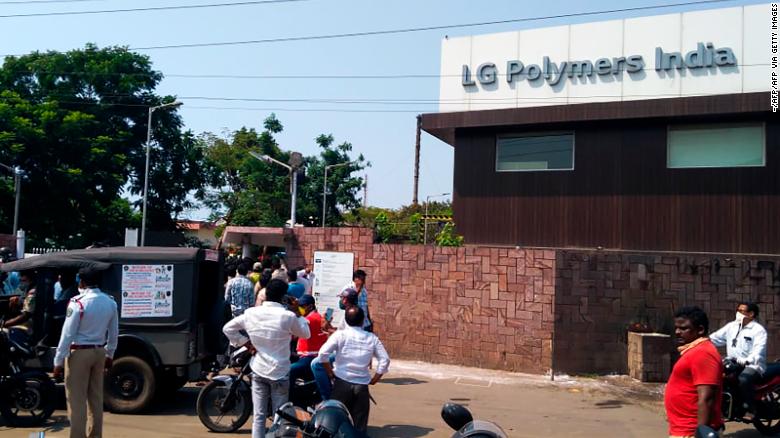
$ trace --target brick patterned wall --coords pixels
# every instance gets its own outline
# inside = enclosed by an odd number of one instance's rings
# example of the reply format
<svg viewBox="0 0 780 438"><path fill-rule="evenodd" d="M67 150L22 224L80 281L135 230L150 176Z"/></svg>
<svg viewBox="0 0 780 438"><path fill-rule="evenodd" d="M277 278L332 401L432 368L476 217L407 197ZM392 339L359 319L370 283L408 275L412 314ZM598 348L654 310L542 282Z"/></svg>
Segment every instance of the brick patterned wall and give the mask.
<svg viewBox="0 0 780 438"><path fill-rule="evenodd" d="M373 244L373 233L370 229L348 228L303 228L294 230L288 241L288 260L293 266L311 262L314 250L345 251L355 253L355 266L367 271L371 310L377 331L392 357L527 372L546 372L551 366L551 349L554 303L555 251L544 250L479 247L442 248L430 246Z"/></svg>
<svg viewBox="0 0 780 438"><path fill-rule="evenodd" d="M0 247L7 247L11 248L15 250L16 246L16 238L14 235L10 234L0 234Z"/></svg>
<svg viewBox="0 0 780 438"><path fill-rule="evenodd" d="M576 250L558 250L556 275L555 370L568 372L627 373L627 327L633 323L644 323L657 332L672 334L672 317L675 310L686 305L698 305L708 313L712 332L733 318L737 302L744 299L758 302L760 309L760 319L769 332L769 360L780 356L780 342L775 342L780 324L780 257L770 257L737 255L634 253Z"/></svg>
<svg viewBox="0 0 780 438"><path fill-rule="evenodd" d="M672 314L682 305L700 305L710 316L712 331L733 319L737 300L748 299L760 303L761 321L770 333L769 359L780 357L780 342L773 342L780 328L780 257L702 254L640 253L568 249L543 249L471 246L452 248L374 244L372 230L356 228L298 228L289 236L287 249L291 266L311 262L314 250L354 252L355 266L368 271L371 308L378 332L393 357L528 372L545 372L553 366L557 372L584 373L628 373L627 328L632 323L643 324L658 332L672 334Z"/></svg>

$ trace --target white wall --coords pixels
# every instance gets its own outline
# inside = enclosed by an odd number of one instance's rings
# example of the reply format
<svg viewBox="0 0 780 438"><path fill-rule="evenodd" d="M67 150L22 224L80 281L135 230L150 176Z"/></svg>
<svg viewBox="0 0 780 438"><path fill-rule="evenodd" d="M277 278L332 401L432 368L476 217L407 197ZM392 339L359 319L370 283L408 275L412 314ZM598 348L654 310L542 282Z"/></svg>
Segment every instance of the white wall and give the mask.
<svg viewBox="0 0 780 438"><path fill-rule="evenodd" d="M446 112L569 104L757 92L770 90L770 4L764 4L562 26L448 39L442 41L440 92L440 112ZM599 76L595 74L588 78L563 78L559 84L552 86L542 79L536 81L518 80L508 83L505 76L507 60L520 60L526 67L531 64L541 65L545 55L553 62L589 60L594 63L599 58L627 57L641 54L646 65L641 72ZM666 52L681 52L683 56L696 48L698 42L712 42L716 48L725 47L732 49L738 66L655 71L655 48L660 47ZM469 65L474 80L477 67L486 62L495 63L500 75L494 84L463 86L461 80L462 65Z"/></svg>

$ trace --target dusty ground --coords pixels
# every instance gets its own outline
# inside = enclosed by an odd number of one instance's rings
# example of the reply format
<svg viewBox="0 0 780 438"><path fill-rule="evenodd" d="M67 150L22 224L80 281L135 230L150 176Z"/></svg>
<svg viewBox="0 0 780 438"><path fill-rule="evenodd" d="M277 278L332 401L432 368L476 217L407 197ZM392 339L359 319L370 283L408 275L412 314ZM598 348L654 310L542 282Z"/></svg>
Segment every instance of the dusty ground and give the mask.
<svg viewBox="0 0 780 438"><path fill-rule="evenodd" d="M372 391L379 405L372 407L369 436L406 438L423 437L449 437L451 432L439 417L441 405L449 399L467 405L478 418L494 421L501 425L510 437L666 437L666 426L660 401L662 387L638 384L626 378L574 379L559 375L553 383L548 377L507 373L475 369L395 361L389 376ZM105 415L105 437L112 438L165 437L215 437L200 424L194 409L198 388L186 387L170 400L160 402L150 413L143 415ZM26 437L33 431L46 430L46 437L67 437L65 411L56 412L51 422L41 429L13 429L0 426L0 437ZM731 426L726 436L744 438L761 436L748 429ZM250 432L248 423L237 435L249 436Z"/></svg>

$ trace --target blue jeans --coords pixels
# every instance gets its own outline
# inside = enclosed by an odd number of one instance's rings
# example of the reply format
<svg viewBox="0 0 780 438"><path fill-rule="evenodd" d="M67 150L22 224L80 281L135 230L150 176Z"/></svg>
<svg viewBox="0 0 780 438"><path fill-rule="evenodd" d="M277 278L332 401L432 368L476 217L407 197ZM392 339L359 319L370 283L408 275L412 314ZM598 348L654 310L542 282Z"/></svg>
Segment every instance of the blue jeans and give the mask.
<svg viewBox="0 0 780 438"><path fill-rule="evenodd" d="M333 386L331 381L322 363L315 358L311 363L311 368L321 397L323 401L330 399L331 397ZM329 361L332 367L335 360L335 354L330 354Z"/></svg>
<svg viewBox="0 0 780 438"><path fill-rule="evenodd" d="M306 381L310 381L312 361L318 356L305 356L299 358L298 361L292 364L290 370L290 377L291 387L294 385L296 380L300 378Z"/></svg>
<svg viewBox="0 0 780 438"><path fill-rule="evenodd" d="M279 407L288 401L289 391L289 379L273 380L253 374L252 375L252 398L254 414L252 429L252 438L265 438L266 434L266 417L273 416ZM267 412L269 397L271 401L272 412Z"/></svg>

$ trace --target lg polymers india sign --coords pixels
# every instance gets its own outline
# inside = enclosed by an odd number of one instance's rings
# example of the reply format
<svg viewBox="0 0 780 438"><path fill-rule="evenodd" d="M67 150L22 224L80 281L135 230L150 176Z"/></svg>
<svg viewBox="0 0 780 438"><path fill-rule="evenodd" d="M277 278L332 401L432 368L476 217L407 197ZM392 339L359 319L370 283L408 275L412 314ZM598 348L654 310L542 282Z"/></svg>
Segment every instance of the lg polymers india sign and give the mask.
<svg viewBox="0 0 780 438"><path fill-rule="evenodd" d="M587 60L579 61L564 61L557 63L544 55L541 65L533 64L525 66L520 60L507 60L505 78L508 83L518 80L536 81L543 78L550 85L557 85L564 78L586 78L594 75L619 75L624 71L631 74L641 73L647 66L642 55L632 55L627 57L601 58L594 61ZM684 55L679 52L665 53L661 47L656 48L654 68L657 71L667 71L685 69L737 66L737 60L731 48L725 47L716 49L712 43L699 43L698 48ZM476 70L475 78L473 78L469 65L463 65L462 74L462 85L466 87L476 85L477 81L483 85L493 84L499 76L499 71L495 63L489 62L480 65Z"/></svg>
<svg viewBox="0 0 780 438"><path fill-rule="evenodd" d="M769 91L771 86L771 4L755 5L522 30L503 33L443 39L439 107L441 112L464 111L585 103L761 92Z"/></svg>

